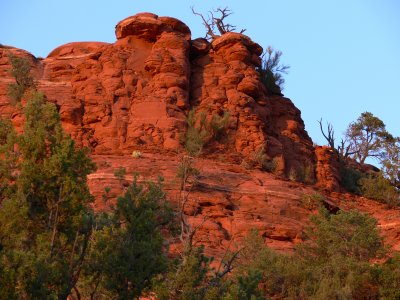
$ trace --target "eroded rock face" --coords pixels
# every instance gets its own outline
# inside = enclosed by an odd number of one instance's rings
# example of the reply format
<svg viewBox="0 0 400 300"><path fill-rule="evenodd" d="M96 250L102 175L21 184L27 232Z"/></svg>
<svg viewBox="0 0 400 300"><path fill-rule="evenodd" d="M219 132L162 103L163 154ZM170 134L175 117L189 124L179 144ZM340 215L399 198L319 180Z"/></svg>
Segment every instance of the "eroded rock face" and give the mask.
<svg viewBox="0 0 400 300"><path fill-rule="evenodd" d="M7 95L8 84L15 82L10 74L9 53L28 58L39 89L59 108L64 129L74 138L78 145L91 148L93 157L99 168L89 179L91 191L96 197L96 208L103 209L102 195L106 186L110 186L115 196L124 189L113 174L120 167L126 167L128 173L139 172L144 179L153 178L160 174L166 178L166 190L172 203L177 199L176 170L179 163L176 151L181 151L180 136L185 129L187 113L196 106L196 112L205 111L209 119L214 114L230 113L228 141L218 147L225 163L205 158L199 160L196 166L201 170L199 185L192 191L193 203L186 212L192 224L200 223L207 218L199 233L199 242L208 245L207 252L213 255L222 254L233 240L241 239L252 228L257 228L270 246L280 250L290 250L302 237L301 233L312 211L302 202L303 196L314 193L314 187L278 180L272 174L255 170L247 170L237 164L228 164L230 155L235 154L242 158L264 150L268 157L276 163L276 175L304 174L311 181L316 177L318 186L324 189L329 200L337 207L343 207L342 194L329 192L339 191L339 166L329 148L317 147L314 154L312 142L305 129L300 112L289 99L266 90L259 78L256 69L260 64L261 47L244 34L228 33L210 42L200 38L192 40L189 28L177 19L145 13L127 18L116 25L116 43L81 42L62 45L54 50L44 59L39 59L24 50L0 45L0 116L11 119L18 130L22 130L23 118L20 106L12 106ZM349 201L376 216L384 233L392 245L399 249L398 213L390 213L375 203L356 198ZM129 157L133 150L141 150L145 155L139 159Z"/></svg>
<svg viewBox="0 0 400 300"><path fill-rule="evenodd" d="M290 100L277 95L273 96L269 95L260 80L256 68L260 66L262 49L259 45L253 42L246 35L235 33L228 33L216 39L208 47L206 41L199 39L192 41L192 61L191 100L193 104L198 104L198 110L206 111L209 115L216 114L220 115L227 110L231 116L231 134L234 138L232 146L236 151L245 155L253 155L263 148L269 157L277 162L277 172L282 174L290 172L290 170L301 171L300 169L310 166L312 175L314 174L314 158L312 142L304 128L304 124L299 111Z"/></svg>
<svg viewBox="0 0 400 300"><path fill-rule="evenodd" d="M338 154L333 151L330 147L326 146L316 146L315 150L317 162L316 169L316 174L318 185L322 188L335 192L340 192L340 179L341 181L340 172L340 165L339 161Z"/></svg>
<svg viewBox="0 0 400 300"><path fill-rule="evenodd" d="M277 180L273 174L256 170L247 170L240 165L200 158L193 163L200 173L196 186L192 187L185 208L185 213L190 223L194 225L201 224L196 235L196 242L206 245L206 253L220 259L228 248L233 251L240 246L240 242L251 229L257 229L268 246L279 251L289 252L293 250L295 245L304 239L303 229L309 225L309 216L318 212L318 205L310 205L306 196L318 193L324 198L324 206L334 213L339 209L347 210L356 209L367 213L376 218L378 222L378 226L386 244L393 246L392 250L400 251L400 210L389 209L383 204L354 195L332 192L325 189L318 191L312 186L294 182ZM138 182L145 182L150 179L156 180L159 175L164 178L163 186L173 207L179 207L179 182L176 177L176 171L180 163L180 157L176 155L144 153L140 159L129 156L97 155L93 157L98 167L97 171L89 176L89 188L97 200L95 204L97 209L104 209L120 195L133 179L132 173L136 172L140 174ZM122 181L113 175L119 167L125 167L128 175ZM103 201L104 187L110 187L108 204ZM170 241L172 251L174 248L174 241Z"/></svg>
<svg viewBox="0 0 400 300"><path fill-rule="evenodd" d="M116 154L131 153L133 149L177 150L181 148L179 136L184 130L187 112L195 106L197 111L205 111L209 117L228 111L231 117L229 129L230 143L224 146L227 153L236 152L245 156L249 156L262 149L278 162L277 172L283 174L315 164L312 142L304 128L299 111L288 98L268 95L255 69L260 65L261 47L244 34L228 33L210 42L204 39L191 40L190 29L179 20L148 13L142 13L127 18L117 24L116 29L117 41L112 44L96 42L82 42L66 44L53 50L47 58L39 60L23 50L0 48L0 115L13 118L17 126L22 124L17 110L9 105L6 93L8 84L13 81L9 74L8 53L30 57L39 89L44 92L49 100L57 104L61 115L64 127L81 146L90 147L95 154Z"/></svg>

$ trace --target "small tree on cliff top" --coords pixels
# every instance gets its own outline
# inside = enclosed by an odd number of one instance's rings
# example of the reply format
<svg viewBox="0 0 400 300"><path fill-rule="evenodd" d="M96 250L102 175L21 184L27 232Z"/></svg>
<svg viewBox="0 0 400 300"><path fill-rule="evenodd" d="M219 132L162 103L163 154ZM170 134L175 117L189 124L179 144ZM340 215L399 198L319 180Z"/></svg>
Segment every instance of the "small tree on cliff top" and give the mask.
<svg viewBox="0 0 400 300"><path fill-rule="evenodd" d="M261 58L261 65L258 69L260 76L261 81L267 89L268 93L277 94L281 94L285 80L283 77L283 74L288 74L288 69L291 67L283 64L282 65L280 60L282 55L282 52L278 50L274 50L271 46L268 46L266 50L263 54Z"/></svg>

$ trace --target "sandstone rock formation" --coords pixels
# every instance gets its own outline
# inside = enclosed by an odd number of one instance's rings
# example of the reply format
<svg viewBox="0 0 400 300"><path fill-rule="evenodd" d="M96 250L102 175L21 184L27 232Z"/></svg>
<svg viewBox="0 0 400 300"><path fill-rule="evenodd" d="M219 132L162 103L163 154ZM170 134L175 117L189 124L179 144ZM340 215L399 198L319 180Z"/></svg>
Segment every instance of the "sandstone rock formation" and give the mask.
<svg viewBox="0 0 400 300"><path fill-rule="evenodd" d="M194 203L190 221L195 223L207 216L208 220L200 230L199 240L209 246L208 253L217 254L232 240L243 237L250 228L257 228L271 247L283 250L291 249L302 237L301 232L313 210L303 203L303 195L316 193L316 187L279 180L274 175L256 170L246 170L237 163L261 150L276 163L275 174L281 177L297 174L307 175L309 183L317 179L317 187L324 189L327 203L342 206L342 194L331 193L339 191L339 167L329 148L319 147L314 150L312 141L305 130L300 112L288 98L268 92L260 80L256 69L260 64L261 47L243 34L227 33L210 42L200 38L192 40L190 29L178 19L143 13L125 19L116 25L116 43L86 42L70 43L56 48L45 59L40 59L23 50L0 45L0 117L11 118L18 131L22 129L23 119L20 106L12 106L7 95L7 86L14 81L10 74L9 53L30 59L33 74L38 82L38 87L59 110L65 130L73 137L79 146L89 147L99 170L89 178L90 187L96 198L96 208L105 208L101 198L105 186L110 186L114 195L124 189L113 174L121 166L127 168L128 173L139 172L143 178L155 178L158 174L166 177L166 189L173 203L177 192L175 173L179 160L176 154L183 151L179 136L185 131L187 113L192 109L205 112L209 118L214 114L230 113L227 143L217 146L223 162L211 160L214 150L197 162L201 172L199 184L192 194ZM374 208L370 202L365 210L377 216L389 241L399 249L397 214L387 218L382 207ZM133 150L141 150L145 155L139 159L129 157Z"/></svg>
<svg viewBox="0 0 400 300"><path fill-rule="evenodd" d="M315 150L317 162L316 166L317 182L320 187L326 189L330 191L339 192L340 190L340 168L338 156L330 147L326 146L316 146Z"/></svg>
<svg viewBox="0 0 400 300"><path fill-rule="evenodd" d="M21 123L17 109L10 106L6 95L7 86L12 80L9 74L8 53L30 57L40 90L44 92L49 100L57 104L65 128L81 146L90 147L95 154L126 154L138 149L176 150L180 148L179 135L185 130L185 119L189 110L196 106L196 111L205 111L209 117L213 114L222 114L225 110L231 114L229 134L233 139L224 147L227 153L235 152L247 156L263 148L270 158L279 162L277 172L283 175L293 170L299 172L307 166L313 167L315 163L312 142L305 130L299 111L289 99L276 95L270 97L260 81L256 69L260 64L261 47L244 34L228 33L210 42L203 39L191 40L190 29L178 19L162 17L149 13L143 13L125 19L116 25L117 42L111 44L96 42L82 42L66 44L55 49L44 59L37 59L28 53L15 48L0 48L0 70L2 77L0 84L0 115L13 117L15 125Z"/></svg>

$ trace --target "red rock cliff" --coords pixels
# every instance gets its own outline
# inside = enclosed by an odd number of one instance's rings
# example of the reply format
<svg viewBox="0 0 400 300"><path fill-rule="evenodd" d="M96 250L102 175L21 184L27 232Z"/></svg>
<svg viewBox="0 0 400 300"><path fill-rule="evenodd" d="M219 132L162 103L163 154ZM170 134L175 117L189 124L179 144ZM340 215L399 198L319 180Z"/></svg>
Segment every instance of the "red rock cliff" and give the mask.
<svg viewBox="0 0 400 300"><path fill-rule="evenodd" d="M6 94L8 84L14 80L9 76L8 52L30 57L41 91L59 107L64 127L80 145L92 148L94 154L116 154L131 153L133 149L175 150L180 148L179 136L184 130L186 113L195 106L210 115L228 110L231 116L229 134L232 140L225 148L226 152L235 152L245 155L253 153L263 147L271 159L276 158L280 173L298 170L315 163L312 141L305 130L299 111L290 100L279 95L269 96L259 79L256 69L260 64L261 47L243 34L227 33L209 43L203 39L191 40L191 30L179 20L168 17L162 17L149 13L143 13L127 18L116 25L117 41L112 44L93 42L70 43L56 48L44 59L39 60L28 53L15 48L0 48L0 115L11 116L16 124L20 124L19 114L9 103Z"/></svg>
<svg viewBox="0 0 400 300"><path fill-rule="evenodd" d="M399 212L385 210L383 206L367 200L330 192L339 190L338 166L334 156L328 148L317 148L315 157L312 142L306 131L299 111L290 100L280 95L271 95L260 82L256 68L260 63L261 47L244 34L228 33L210 42L203 39L192 40L189 28L177 19L146 13L124 19L116 27L117 41L112 44L96 42L83 42L66 44L55 49L44 59L36 58L26 51L10 47L0 46L0 116L11 119L20 130L23 122L20 108L12 106L7 95L7 86L14 81L10 74L9 53L29 58L39 88L59 109L64 127L80 145L90 147L99 171L89 177L90 188L97 200L96 207L104 205L100 200L105 186L110 186L114 195L122 191L120 183L113 174L117 168L124 166L128 173L139 172L143 178L153 178L160 173L166 179L165 188L173 203L177 192L175 174L179 161L175 151L183 150L178 138L185 129L185 121L188 111L194 107L210 115L229 111L231 118L228 132L230 139L220 150L226 162L213 160L207 157L198 160L196 165L201 171L198 186L192 192L194 214L188 217L193 224L200 223L207 215L207 220L199 231L199 241L207 245L209 254L218 254L233 239L243 237L250 228L258 228L268 244L277 249L287 249L302 238L302 229L313 209L305 196L315 194L315 187L278 180L272 174L255 170L247 170L236 164L230 164L229 155L248 156L263 147L270 158L277 162L278 173L288 175L292 170L300 172L308 167L312 177L316 166L318 186L326 190L327 203L351 208L353 204L377 217L384 234L396 250L400 249L399 236ZM144 155L140 160L130 156L133 150L141 150Z"/></svg>

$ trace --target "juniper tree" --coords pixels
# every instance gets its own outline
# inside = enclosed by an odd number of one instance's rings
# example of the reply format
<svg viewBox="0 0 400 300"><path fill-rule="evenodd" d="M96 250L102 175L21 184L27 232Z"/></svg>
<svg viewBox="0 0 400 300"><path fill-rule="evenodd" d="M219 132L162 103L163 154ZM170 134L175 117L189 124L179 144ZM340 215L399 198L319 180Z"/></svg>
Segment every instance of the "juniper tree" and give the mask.
<svg viewBox="0 0 400 300"><path fill-rule="evenodd" d="M0 177L2 181L0 219L0 262L4 273L0 282L1 290L12 298L25 298L46 299L51 298L66 299L76 285L87 250L91 229L92 212L90 206L93 199L86 184L87 176L96 168L84 151L76 148L74 141L63 132L59 115L54 104L46 102L43 94L35 92L25 107L25 122L23 134L17 135L9 124L3 120L0 124L1 139L0 154L3 158ZM5 130L10 132L6 135Z"/></svg>
<svg viewBox="0 0 400 300"><path fill-rule="evenodd" d="M30 72L31 70L31 65L29 59L24 57L19 57L9 53L9 61L12 67L10 73L15 78L15 83L10 84L8 88L8 95L11 99L13 104L19 102L27 90L35 88L36 84L34 79Z"/></svg>

